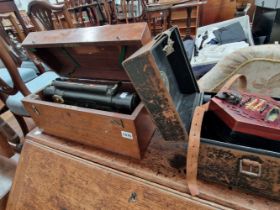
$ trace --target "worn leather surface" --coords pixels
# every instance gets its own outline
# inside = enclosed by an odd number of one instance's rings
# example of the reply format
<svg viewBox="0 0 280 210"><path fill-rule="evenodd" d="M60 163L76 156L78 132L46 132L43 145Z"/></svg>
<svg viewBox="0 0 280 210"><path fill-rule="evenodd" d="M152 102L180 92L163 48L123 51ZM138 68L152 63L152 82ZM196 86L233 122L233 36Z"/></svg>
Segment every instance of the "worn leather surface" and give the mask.
<svg viewBox="0 0 280 210"><path fill-rule="evenodd" d="M242 49L231 54L223 59L209 72L202 77L198 82L199 86L202 91L210 91L217 92L230 77L236 74L244 74L247 78L247 88L248 92L265 94L274 97L279 97L280 89L280 45L262 45L260 46L254 46Z"/></svg>

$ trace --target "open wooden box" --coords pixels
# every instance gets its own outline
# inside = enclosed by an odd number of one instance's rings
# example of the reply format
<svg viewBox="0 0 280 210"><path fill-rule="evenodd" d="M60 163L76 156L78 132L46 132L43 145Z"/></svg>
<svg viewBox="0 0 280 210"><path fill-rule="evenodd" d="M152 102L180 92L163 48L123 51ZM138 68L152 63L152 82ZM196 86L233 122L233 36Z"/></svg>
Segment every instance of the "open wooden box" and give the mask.
<svg viewBox="0 0 280 210"><path fill-rule="evenodd" d="M92 82L104 83L108 84L114 82L121 81L123 90L130 91L134 89L121 65L118 62L124 59L152 38L146 23L120 25L50 31L31 33L24 42L23 46L32 51L48 64L54 68L59 74L68 76L72 75L84 78L96 78ZM83 144L100 148L117 153L139 159L143 156L144 152L147 147L154 132L155 126L142 103L139 104L131 114L125 114L86 108L50 102L46 101L41 92L27 96L23 101L24 106L35 122L38 127L42 129L45 133L74 141ZM70 74L66 67L69 67L75 63L75 70ZM76 62L69 62L69 60Z"/></svg>

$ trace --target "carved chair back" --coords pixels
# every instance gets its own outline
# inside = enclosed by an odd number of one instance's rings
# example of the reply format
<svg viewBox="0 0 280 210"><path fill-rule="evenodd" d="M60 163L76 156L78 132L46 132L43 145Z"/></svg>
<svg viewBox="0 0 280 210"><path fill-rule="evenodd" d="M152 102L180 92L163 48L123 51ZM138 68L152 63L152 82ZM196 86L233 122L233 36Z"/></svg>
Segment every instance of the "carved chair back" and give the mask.
<svg viewBox="0 0 280 210"><path fill-rule="evenodd" d="M86 26L90 25L91 26L102 25L107 22L110 22L108 15L108 8L106 2L103 1L105 0L65 0L65 4L68 9L68 10L74 17L78 26Z"/></svg>
<svg viewBox="0 0 280 210"><path fill-rule="evenodd" d="M9 46L1 36L0 37L0 47L1 45L0 52L0 58L4 64L13 82L13 86L12 87L8 84L1 78L0 79L0 98L6 105L6 101L9 95L14 95L19 92L21 92L23 96L26 96L30 94L30 92L23 81L18 70L18 66L16 62L14 60L11 55ZM20 126L24 135L28 133L28 128L23 117L15 114L14 115Z"/></svg>
<svg viewBox="0 0 280 210"><path fill-rule="evenodd" d="M21 64L22 60L27 58L26 52L22 48L20 43L25 39L25 35L19 27L14 17L10 14L0 14L0 36L5 40L5 44L7 44L9 52L15 62L19 65ZM5 28L7 24L10 25L11 29L9 31L11 32L7 32Z"/></svg>
<svg viewBox="0 0 280 210"><path fill-rule="evenodd" d="M23 60L32 60L40 73L44 73L46 71L45 70L42 64L34 54L26 51L22 48L21 43L25 38L25 35L19 27L14 17L10 14L8 15L4 14L0 14L0 35L3 39L6 47L11 57L18 67L20 67ZM12 28L13 26L14 34L8 34L3 24L3 20L10 21ZM16 35L17 39L16 41L12 35Z"/></svg>
<svg viewBox="0 0 280 210"><path fill-rule="evenodd" d="M137 22L142 20L143 10L144 5L142 0L115 0L115 9L117 18L117 22L121 22L125 21L126 23L133 22Z"/></svg>
<svg viewBox="0 0 280 210"><path fill-rule="evenodd" d="M58 28L74 28L70 14L68 12L67 8L63 5L52 5L49 3L44 1L34 0L29 3L28 8L28 16L29 16L37 31L48 30L54 30Z"/></svg>
<svg viewBox="0 0 280 210"><path fill-rule="evenodd" d="M0 92L9 95L13 95L17 93L19 91L21 91L24 96L25 94L25 96L30 94L30 92L27 88L23 82L17 69L17 65L14 61L10 53L9 47L2 37L0 37L0 45L2 46L0 49L0 58L6 67L14 83L13 87L10 87L5 81L0 78Z"/></svg>

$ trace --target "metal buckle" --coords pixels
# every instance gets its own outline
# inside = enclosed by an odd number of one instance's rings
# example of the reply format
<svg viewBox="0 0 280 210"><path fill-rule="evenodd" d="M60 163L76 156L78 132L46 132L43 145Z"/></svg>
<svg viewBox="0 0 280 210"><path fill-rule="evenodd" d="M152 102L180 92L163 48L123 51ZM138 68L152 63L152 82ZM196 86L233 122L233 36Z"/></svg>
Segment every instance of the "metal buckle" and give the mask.
<svg viewBox="0 0 280 210"><path fill-rule="evenodd" d="M247 159L241 159L239 165L239 171L240 173L255 177L259 177L261 176L262 168L261 163Z"/></svg>
<svg viewBox="0 0 280 210"><path fill-rule="evenodd" d="M167 56L173 53L174 52L174 48L173 47L174 42L169 36L168 39L167 43L163 49L163 51L164 51L166 56Z"/></svg>
<svg viewBox="0 0 280 210"><path fill-rule="evenodd" d="M166 56L167 56L173 53L174 52L174 48L173 47L174 42L170 37L172 32L173 31L169 30L162 33L162 34L166 35L168 39L167 42L168 43L164 46L163 50Z"/></svg>
<svg viewBox="0 0 280 210"><path fill-rule="evenodd" d="M38 110L35 105L32 105L32 109L35 114L39 116L40 114Z"/></svg>

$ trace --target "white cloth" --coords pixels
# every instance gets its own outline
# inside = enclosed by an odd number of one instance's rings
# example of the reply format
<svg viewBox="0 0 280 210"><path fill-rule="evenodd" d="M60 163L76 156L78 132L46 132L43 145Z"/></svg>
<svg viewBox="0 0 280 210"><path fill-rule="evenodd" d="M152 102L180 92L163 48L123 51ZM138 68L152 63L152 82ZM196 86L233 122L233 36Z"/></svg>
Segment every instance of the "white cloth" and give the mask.
<svg viewBox="0 0 280 210"><path fill-rule="evenodd" d="M205 64L209 64L214 63L222 59L226 56L237 50L247 47L249 47L249 44L244 41L240 42L238 42L221 45L210 45L212 44L205 45L205 47L199 51L199 52L198 56L192 58L191 62L192 66L198 65L201 63Z"/></svg>
<svg viewBox="0 0 280 210"><path fill-rule="evenodd" d="M214 31L218 29L217 27L214 27L202 33L197 35L197 37L195 41L195 44L198 50L199 50L199 49L202 43L202 45L203 49L207 44L207 43L211 41L211 40L216 38L213 32ZM203 40L203 37L207 34L208 37L207 38L204 42Z"/></svg>

